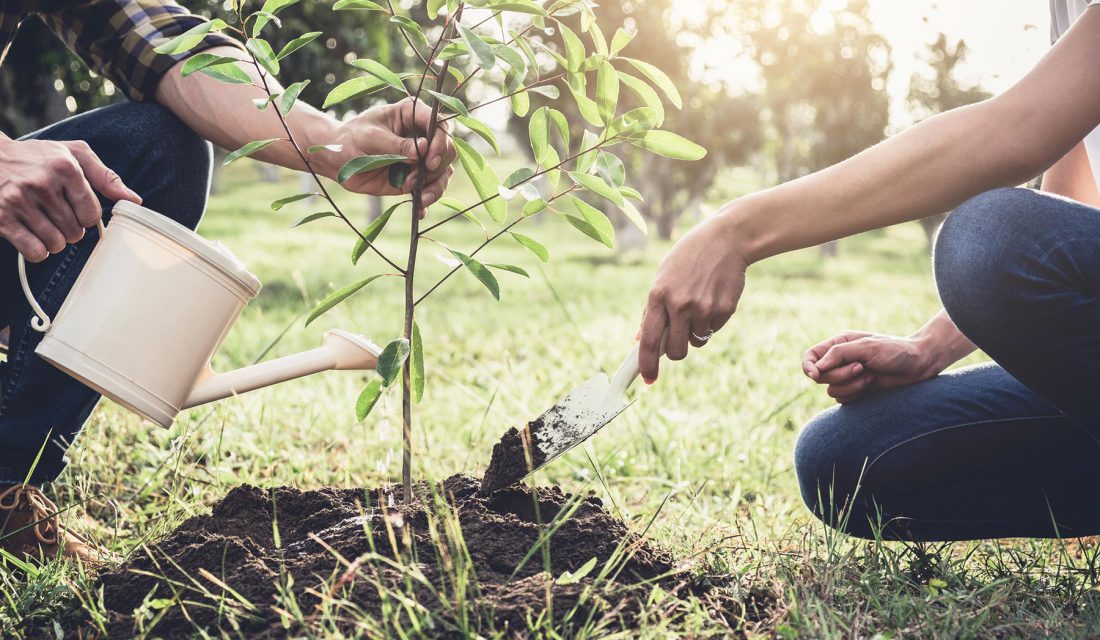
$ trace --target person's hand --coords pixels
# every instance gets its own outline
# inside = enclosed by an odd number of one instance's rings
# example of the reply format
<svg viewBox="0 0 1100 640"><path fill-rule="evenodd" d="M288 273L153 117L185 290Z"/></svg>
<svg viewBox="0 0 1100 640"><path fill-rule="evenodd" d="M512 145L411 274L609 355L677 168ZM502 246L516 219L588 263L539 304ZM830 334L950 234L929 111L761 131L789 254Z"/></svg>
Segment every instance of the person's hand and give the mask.
<svg viewBox="0 0 1100 640"><path fill-rule="evenodd" d="M817 383L827 385L827 394L843 404L856 401L874 390L904 386L932 378L945 368L943 361L927 342L918 337L902 337L850 331L838 335L805 350L802 360L803 372Z"/></svg>
<svg viewBox="0 0 1100 640"><path fill-rule="evenodd" d="M426 166L428 171L423 181L422 204L424 209L441 198L453 172L452 163L456 156L455 148L447 132L446 123L440 122L430 145L424 136L429 126L431 110L428 105L408 98L397 103L373 107L346 122L341 124L335 143L341 145L341 151L333 155L339 160L327 167L326 174L335 179L341 166L357 156L390 154L406 156L412 166L405 181L399 188L390 184L388 166L358 174L348 179L342 186L353 192L383 196L410 193L418 178L417 162L419 153L428 152Z"/></svg>
<svg viewBox="0 0 1100 640"><path fill-rule="evenodd" d="M665 353L670 360L680 360L687 356L689 345L699 348L707 343L714 332L722 328L734 312L743 291L747 266L722 216L715 216L698 225L682 238L665 257L659 267L650 291L639 335L639 369L646 384L652 384L658 377L662 338L667 330Z"/></svg>
<svg viewBox="0 0 1100 640"><path fill-rule="evenodd" d="M96 192L111 200L126 200L141 204L141 197L124 185L120 177L103 163L84 141L10 140L0 135L0 236L7 240L30 262L42 262L49 254L61 252L67 244L79 241L83 237L85 228L93 226L101 219L102 211Z"/></svg>

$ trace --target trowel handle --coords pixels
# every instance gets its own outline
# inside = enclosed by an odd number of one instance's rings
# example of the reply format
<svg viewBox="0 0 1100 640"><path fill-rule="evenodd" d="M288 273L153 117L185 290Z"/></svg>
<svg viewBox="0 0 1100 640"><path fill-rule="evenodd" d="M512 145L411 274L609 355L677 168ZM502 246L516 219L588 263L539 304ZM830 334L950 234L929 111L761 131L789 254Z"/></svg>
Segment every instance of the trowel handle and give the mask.
<svg viewBox="0 0 1100 640"><path fill-rule="evenodd" d="M607 398L619 400L624 398L627 390L640 374L638 360L640 344L636 344L631 351L623 361L611 380L607 393ZM666 328L661 340L659 351L663 355L666 347L668 332Z"/></svg>
<svg viewBox="0 0 1100 640"><path fill-rule="evenodd" d="M26 273L26 262L23 254L18 254L17 260L18 264L18 273L21 285L25 296L36 316L31 321L31 325L36 331L45 332L50 328L52 321L39 304L35 298L31 290ZM101 217L97 222L97 226L101 239L105 231L104 224Z"/></svg>

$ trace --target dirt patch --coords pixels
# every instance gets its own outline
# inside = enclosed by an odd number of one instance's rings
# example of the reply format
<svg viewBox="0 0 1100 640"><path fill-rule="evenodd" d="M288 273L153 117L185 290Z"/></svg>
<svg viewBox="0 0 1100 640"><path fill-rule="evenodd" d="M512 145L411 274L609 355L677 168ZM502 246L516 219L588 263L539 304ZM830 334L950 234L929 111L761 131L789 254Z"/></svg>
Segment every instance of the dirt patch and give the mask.
<svg viewBox="0 0 1100 640"><path fill-rule="evenodd" d="M545 462L545 455L538 446L538 429L542 424L540 419L527 425L522 431L511 427L493 448L490 462L483 477L478 495L485 496L495 491L519 482L532 470L537 468Z"/></svg>
<svg viewBox="0 0 1100 640"><path fill-rule="evenodd" d="M647 598L656 583L673 596L689 587L683 576L675 573L673 559L630 533L624 523L606 512L598 498L569 496L556 488L538 489L515 485L486 497L478 495L479 483L471 477L455 476L434 487L419 486L420 500L399 504L395 485L374 490L262 488L245 485L232 489L207 515L192 517L159 543L137 550L125 564L101 577L105 604L110 614L109 637L126 637L141 629L161 637L191 636L197 627L257 637L284 637L300 626L323 620L350 628L369 616L378 621L377 631L430 618L434 636L462 635L462 629L520 637L540 615L566 629L598 624L610 629L631 628L641 599ZM580 572L595 557L595 569L573 581L566 572ZM613 572L600 576L605 566L615 567Z"/></svg>

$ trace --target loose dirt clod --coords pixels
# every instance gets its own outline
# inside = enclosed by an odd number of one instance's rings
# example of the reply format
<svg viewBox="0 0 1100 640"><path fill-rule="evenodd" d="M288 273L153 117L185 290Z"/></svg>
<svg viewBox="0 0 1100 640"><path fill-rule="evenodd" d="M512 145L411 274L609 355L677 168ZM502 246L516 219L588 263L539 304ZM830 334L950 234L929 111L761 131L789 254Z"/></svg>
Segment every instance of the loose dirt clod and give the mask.
<svg viewBox="0 0 1100 640"><path fill-rule="evenodd" d="M305 492L289 487L266 489L245 485L233 488L209 515L191 517L159 543L138 549L125 564L101 577L111 637L127 637L140 628L162 637L192 636L196 627L234 632L235 625L249 637L284 637L304 621L331 620L350 629L367 614L390 625L413 609L431 617L439 636L455 635L461 627L522 637L530 620L548 612L558 624L577 627L594 618L613 628L629 628L638 604L657 583L672 595L691 580L674 572L672 558L631 534L624 523L605 511L599 498L570 496L555 487L538 490L516 485L481 497L476 479L455 475L435 487L419 484L415 502L400 504L398 485L369 490L329 488ZM595 569L576 580L560 579L567 572L576 572L596 557ZM600 570L615 556L616 571L597 581ZM459 610L474 612L474 621L456 619ZM540 548L549 531L548 554ZM451 525L457 517L461 534Z"/></svg>
<svg viewBox="0 0 1100 640"><path fill-rule="evenodd" d="M538 446L538 427L542 425L540 420L536 420L524 427L523 431L511 428L493 448L491 459L481 482L479 494L483 496L517 483L545 462L545 455Z"/></svg>

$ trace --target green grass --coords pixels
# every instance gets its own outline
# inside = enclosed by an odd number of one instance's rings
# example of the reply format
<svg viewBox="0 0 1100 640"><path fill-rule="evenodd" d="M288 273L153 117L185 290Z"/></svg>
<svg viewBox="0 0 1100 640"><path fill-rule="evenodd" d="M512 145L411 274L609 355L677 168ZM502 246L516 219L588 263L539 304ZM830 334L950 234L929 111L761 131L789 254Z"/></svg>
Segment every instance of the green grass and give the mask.
<svg viewBox="0 0 1100 640"><path fill-rule="evenodd" d="M655 615L647 635L664 638L685 634L797 637L968 637L1085 636L1100 632L1099 602L1089 577L1094 551L1049 541L985 542L929 546L866 543L831 534L809 515L799 498L792 468L792 449L800 425L831 401L799 372L803 348L848 327L906 334L938 308L922 233L912 224L844 241L839 258L822 264L814 250L796 253L753 268L739 313L709 346L680 363L665 364L657 386L637 389L637 403L598 436L537 475L534 482L595 491L622 518L653 541L692 562L692 570L729 579L733 596L719 616L705 617L698 602L692 615L675 625ZM537 415L595 371L612 369L631 347L650 278L667 245L654 240L644 252L619 256L602 248L559 221L549 219L517 228L549 244L553 259L545 266L516 244L506 240L484 252L485 260L518 264L531 271L531 280L500 273L502 300L497 304L469 273L458 273L419 311L428 369L426 398L416 411L416 477L440 479L457 472L480 474L500 433ZM238 484L374 486L400 477L400 401L388 393L364 423L356 423L353 405L366 377L349 372L322 374L184 413L168 431L151 426L106 401L94 413L56 490L61 506L84 500L67 519L119 552L164 533ZM225 175L200 231L228 245L266 283L216 357L215 368L226 369L250 362L273 343L269 357L314 347L327 327L341 327L386 342L400 332L400 281L383 279L307 328L294 319L328 290L377 271L377 260L350 265L351 238L331 219L288 230L290 221L317 208L271 213L268 202L296 191L297 178L263 184L245 163ZM71 566L55 565L23 575L0 572L0 637L34 630L53 634L53 623L98 614L97 596ZM481 231L463 223L439 237L458 249L475 247ZM428 282L448 268L425 246L420 281ZM400 256L399 218L381 244ZM366 201L345 197L349 212L365 217ZM760 606L743 609L753 595Z"/></svg>

